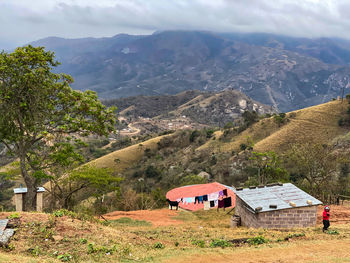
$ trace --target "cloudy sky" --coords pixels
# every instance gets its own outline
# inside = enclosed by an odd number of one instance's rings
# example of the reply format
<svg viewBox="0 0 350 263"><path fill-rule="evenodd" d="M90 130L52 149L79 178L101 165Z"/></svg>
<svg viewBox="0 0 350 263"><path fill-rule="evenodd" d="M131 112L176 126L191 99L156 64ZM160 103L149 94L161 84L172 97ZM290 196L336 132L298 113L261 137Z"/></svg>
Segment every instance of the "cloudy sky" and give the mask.
<svg viewBox="0 0 350 263"><path fill-rule="evenodd" d="M264 32L307 37L334 36L344 38L350 38L350 0L345 0L0 0L0 49L7 49L49 36L56 36L70 38L112 36L119 33L140 34L149 34L158 30L173 30L177 29L194 30L204 30L228 32Z"/></svg>

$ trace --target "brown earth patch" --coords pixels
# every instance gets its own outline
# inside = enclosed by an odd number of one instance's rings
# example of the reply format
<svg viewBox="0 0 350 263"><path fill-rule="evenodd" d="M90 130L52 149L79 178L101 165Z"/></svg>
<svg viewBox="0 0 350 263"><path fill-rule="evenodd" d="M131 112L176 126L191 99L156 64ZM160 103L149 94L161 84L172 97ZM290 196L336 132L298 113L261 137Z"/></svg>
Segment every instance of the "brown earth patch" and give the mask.
<svg viewBox="0 0 350 263"><path fill-rule="evenodd" d="M331 224L334 223L341 223L339 224L345 223L349 223L350 221L350 207L347 203L347 205L338 205L340 206L334 205L330 205L330 220ZM322 215L324 207L325 206L320 206L318 209L317 223L322 223Z"/></svg>
<svg viewBox="0 0 350 263"><path fill-rule="evenodd" d="M103 215L107 220L115 220L123 217L127 217L136 220L142 220L146 221L151 222L153 226L159 226L178 225L183 223L183 221L174 219L173 217L177 216L179 213L179 211L173 210L164 209L160 209L158 210L151 210L125 211L116 211Z"/></svg>
<svg viewBox="0 0 350 263"><path fill-rule="evenodd" d="M278 247L268 248L259 248L251 247L240 250L228 251L223 251L217 250L216 253L201 254L197 254L186 257L173 258L170 260L166 260L163 262L182 263L180 262L202 263L221 262L225 263L227 262L264 263L277 262L281 263L310 262L348 262L350 255L349 247L350 243L348 240L332 240L328 241L314 241L306 243L297 243L282 245Z"/></svg>

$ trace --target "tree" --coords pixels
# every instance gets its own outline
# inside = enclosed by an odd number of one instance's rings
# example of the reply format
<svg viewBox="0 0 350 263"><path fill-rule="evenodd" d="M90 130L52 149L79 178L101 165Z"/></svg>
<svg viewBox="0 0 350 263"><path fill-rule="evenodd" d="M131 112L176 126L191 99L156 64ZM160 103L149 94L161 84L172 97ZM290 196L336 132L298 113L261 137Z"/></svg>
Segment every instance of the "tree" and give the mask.
<svg viewBox="0 0 350 263"><path fill-rule="evenodd" d="M88 191L90 196L91 195L99 199L104 194L117 190L120 182L122 178L114 176L111 170L106 168L99 168L92 166L84 165L67 174L57 176L57 174L49 180L52 184L52 188L49 189L50 194L54 197L53 200L58 199L59 203L59 208L72 209L73 204L73 196L82 190Z"/></svg>
<svg viewBox="0 0 350 263"><path fill-rule="evenodd" d="M270 151L268 152L262 152L264 153L256 152L252 152L250 159L252 163L253 167L255 167L258 171L258 184L264 184L281 181L288 181L288 174L285 168L282 166L280 158L274 151Z"/></svg>
<svg viewBox="0 0 350 263"><path fill-rule="evenodd" d="M14 186L14 182L10 180L9 181L8 175L4 173L0 173L0 207L4 207L8 208L10 206L9 204L12 197L13 192L11 188Z"/></svg>
<svg viewBox="0 0 350 263"><path fill-rule="evenodd" d="M321 198L323 193L331 190L337 177L337 167L342 156L337 156L332 150L330 146L317 143L305 143L301 144L296 144L292 145L291 150L287 154L287 160L289 164L289 171L299 178L298 183L304 187L313 194Z"/></svg>
<svg viewBox="0 0 350 263"><path fill-rule="evenodd" d="M69 75L52 73L52 69L60 64L54 60L54 53L47 51L42 47L29 46L17 48L13 53L0 52L0 143L4 144L10 152L18 157L22 176L28 189L24 206L26 210L34 210L36 205L36 190L41 181L48 176L46 171L50 164L46 161L49 154L50 148L63 141L68 141L79 143L81 136L86 136L92 133L105 136L114 131L115 119L115 108L107 108L99 101L95 92L89 91L84 92L72 90L69 85L74 81ZM75 135L74 139L68 135Z"/></svg>

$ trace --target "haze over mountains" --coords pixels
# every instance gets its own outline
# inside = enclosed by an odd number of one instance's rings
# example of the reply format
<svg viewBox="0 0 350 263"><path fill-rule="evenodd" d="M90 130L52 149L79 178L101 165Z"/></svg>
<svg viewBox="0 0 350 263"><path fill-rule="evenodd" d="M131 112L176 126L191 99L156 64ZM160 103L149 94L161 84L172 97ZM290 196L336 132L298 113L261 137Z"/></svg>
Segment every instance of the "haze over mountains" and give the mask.
<svg viewBox="0 0 350 263"><path fill-rule="evenodd" d="M263 34L221 34L193 31L165 31L146 36L134 36L123 34L108 38L67 39L52 37L33 42L34 46L43 46L56 53L57 58L62 64L57 71L71 74L75 80L73 88L84 90L89 89L97 91L101 99L106 99L140 95L150 95L173 94L192 89L214 92L230 89L239 90L257 101L269 105L281 111L289 111L328 101L334 97L341 95L342 88L346 88L345 93L350 92L349 76L350 70L350 42L342 39L314 39L296 38Z"/></svg>

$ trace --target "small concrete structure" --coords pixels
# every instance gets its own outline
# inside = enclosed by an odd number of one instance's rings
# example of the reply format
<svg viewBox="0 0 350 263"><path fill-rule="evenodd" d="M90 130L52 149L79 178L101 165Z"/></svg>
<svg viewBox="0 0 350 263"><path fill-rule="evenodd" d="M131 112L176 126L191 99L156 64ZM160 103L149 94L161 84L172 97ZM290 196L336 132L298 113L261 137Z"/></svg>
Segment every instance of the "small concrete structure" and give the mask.
<svg viewBox="0 0 350 263"><path fill-rule="evenodd" d="M14 191L15 195L15 199L16 211L24 211L24 203L25 195L27 192L27 188L19 187L21 188L15 188ZM43 187L39 187L38 186L37 191L36 209L38 212L42 212L43 208L43 192L45 192L45 190Z"/></svg>
<svg viewBox="0 0 350 263"><path fill-rule="evenodd" d="M258 228L275 228L273 229L285 228L304 227L315 226L317 215L317 206L323 203L290 183L283 184L279 184L272 184L267 186L251 187L243 189L235 189L236 199L235 215L240 216L242 225L244 226Z"/></svg>

